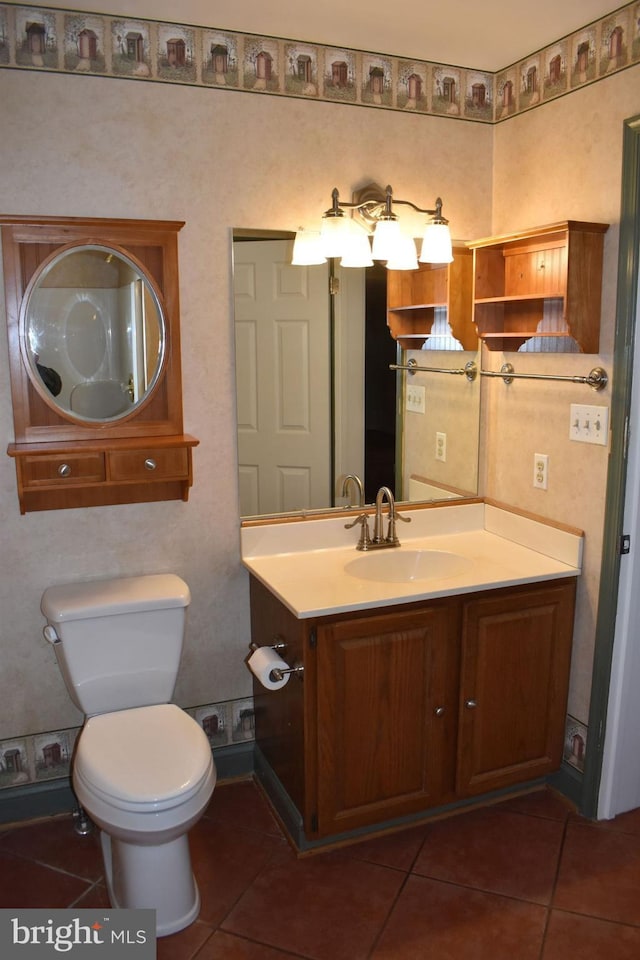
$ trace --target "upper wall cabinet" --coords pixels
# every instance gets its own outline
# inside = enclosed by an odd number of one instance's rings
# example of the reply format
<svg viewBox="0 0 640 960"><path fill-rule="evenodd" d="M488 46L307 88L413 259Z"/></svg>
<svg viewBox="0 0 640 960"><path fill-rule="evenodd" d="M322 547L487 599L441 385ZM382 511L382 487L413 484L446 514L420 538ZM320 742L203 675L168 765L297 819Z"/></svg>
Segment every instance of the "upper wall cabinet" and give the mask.
<svg viewBox="0 0 640 960"><path fill-rule="evenodd" d="M6 452L15 459L21 512L52 509L187 498L192 479L192 449L199 441L183 433L179 311L177 238L182 222L64 218L0 217L15 439Z"/></svg>
<svg viewBox="0 0 640 960"><path fill-rule="evenodd" d="M387 282L387 321L392 336L406 349L421 349L432 338L434 343L447 343L446 337L453 337L465 350L476 350L478 337L473 325L472 312L472 255L469 249L457 246L453 248L454 261L449 264L420 264L416 271L388 271Z"/></svg>
<svg viewBox="0 0 640 960"><path fill-rule="evenodd" d="M603 247L607 224L572 221L564 221L525 232L469 242L467 246L473 250L474 270L474 317L478 334L491 351L515 351L527 344L525 349L534 351L571 349L587 353L598 353L599 348Z"/></svg>

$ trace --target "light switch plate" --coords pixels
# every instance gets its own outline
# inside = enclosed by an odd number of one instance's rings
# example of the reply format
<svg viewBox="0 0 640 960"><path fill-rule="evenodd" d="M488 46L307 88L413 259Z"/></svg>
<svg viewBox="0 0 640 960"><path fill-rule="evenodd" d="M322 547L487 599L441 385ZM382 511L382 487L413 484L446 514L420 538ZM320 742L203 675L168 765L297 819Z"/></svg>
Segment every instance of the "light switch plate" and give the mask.
<svg viewBox="0 0 640 960"><path fill-rule="evenodd" d="M608 406L592 405L570 404L570 424L569 435L570 439L575 441L606 446L608 441L609 410Z"/></svg>
<svg viewBox="0 0 640 960"><path fill-rule="evenodd" d="M406 407L407 411L424 414L426 411L426 390L424 386L414 385L408 385L406 391Z"/></svg>

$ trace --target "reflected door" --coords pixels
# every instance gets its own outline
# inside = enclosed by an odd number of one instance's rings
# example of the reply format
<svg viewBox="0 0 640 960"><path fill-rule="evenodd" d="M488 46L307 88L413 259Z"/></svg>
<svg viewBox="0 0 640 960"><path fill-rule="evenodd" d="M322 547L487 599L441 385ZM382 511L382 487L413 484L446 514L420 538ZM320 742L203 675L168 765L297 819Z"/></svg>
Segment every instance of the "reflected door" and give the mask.
<svg viewBox="0 0 640 960"><path fill-rule="evenodd" d="M324 265L304 267L290 265L290 242L271 240L267 241L234 241L234 282L240 510L242 517L325 507L331 502L331 432L326 399L330 394L330 335L328 319L328 268Z"/></svg>

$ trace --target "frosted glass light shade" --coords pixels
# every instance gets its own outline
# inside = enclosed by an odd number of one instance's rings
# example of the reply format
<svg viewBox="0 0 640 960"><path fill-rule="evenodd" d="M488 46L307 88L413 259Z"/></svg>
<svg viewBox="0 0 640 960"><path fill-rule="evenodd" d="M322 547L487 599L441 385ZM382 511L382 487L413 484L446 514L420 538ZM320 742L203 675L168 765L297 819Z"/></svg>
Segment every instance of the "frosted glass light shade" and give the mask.
<svg viewBox="0 0 640 960"><path fill-rule="evenodd" d="M437 223L432 223L427 225L424 233L419 261L425 263L449 263L453 261L452 246L449 228L447 224Z"/></svg>
<svg viewBox="0 0 640 960"><path fill-rule="evenodd" d="M373 237L373 244L372 255L374 260L389 260L393 255L402 235L400 226L397 220L379 220L376 225Z"/></svg>
<svg viewBox="0 0 640 960"><path fill-rule="evenodd" d="M306 230L300 226L294 241L292 260L292 265L308 265L321 264L326 262L326 258L322 250L320 230Z"/></svg>
<svg viewBox="0 0 640 960"><path fill-rule="evenodd" d="M347 235L348 241L346 245L340 262L341 266L355 268L373 266L373 261L369 236L365 230L353 221L349 221Z"/></svg>
<svg viewBox="0 0 640 960"><path fill-rule="evenodd" d="M413 238L405 234L401 234L398 242L392 255L386 262L387 269L394 270L414 270L418 269L418 263L416 246Z"/></svg>
<svg viewBox="0 0 640 960"><path fill-rule="evenodd" d="M321 234L321 246L323 254L327 258L340 258L345 251L348 245L349 228L350 220L343 216L339 217L325 217L322 219Z"/></svg>

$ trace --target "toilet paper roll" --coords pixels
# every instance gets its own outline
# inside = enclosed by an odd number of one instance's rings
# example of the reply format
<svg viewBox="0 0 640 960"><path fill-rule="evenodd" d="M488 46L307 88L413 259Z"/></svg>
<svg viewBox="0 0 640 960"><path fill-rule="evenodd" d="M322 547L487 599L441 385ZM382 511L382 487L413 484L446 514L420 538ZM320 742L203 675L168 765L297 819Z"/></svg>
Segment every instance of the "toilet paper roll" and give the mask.
<svg viewBox="0 0 640 960"><path fill-rule="evenodd" d="M267 689L272 690L276 690L286 685L289 679L290 674L286 673L281 679L277 680L270 676L275 667L282 670L289 670L288 665L276 652L273 648L264 646L259 648L252 653L247 662L250 670L262 685Z"/></svg>

